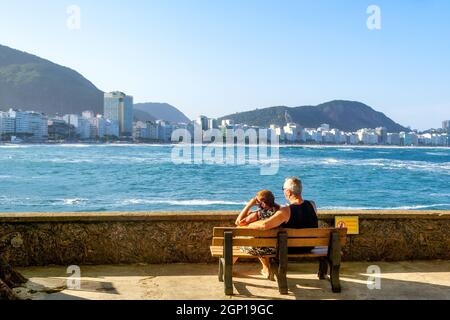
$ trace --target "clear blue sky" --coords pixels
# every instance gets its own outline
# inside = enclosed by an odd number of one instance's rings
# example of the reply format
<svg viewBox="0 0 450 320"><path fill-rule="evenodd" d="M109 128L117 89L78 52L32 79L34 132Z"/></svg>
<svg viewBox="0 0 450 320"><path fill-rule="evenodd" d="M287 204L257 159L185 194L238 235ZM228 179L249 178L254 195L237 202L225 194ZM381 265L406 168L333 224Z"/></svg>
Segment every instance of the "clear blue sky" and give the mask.
<svg viewBox="0 0 450 320"><path fill-rule="evenodd" d="M168 102L178 107L192 118L200 114L216 117L234 112L276 105L295 106L320 103L334 99L346 99L364 102L383 112L402 124L421 129L440 126L442 120L450 118L450 1L446 0L371 0L318 0L303 1L229 0L162 0L158 1L80 0L67 1L63 0L0 0L0 44L32 53L77 70L103 91L122 90L134 96L136 102ZM368 5L376 4L381 8L382 30L369 30L366 25ZM66 26L67 15L66 8L74 3L81 8L81 30L71 31Z"/></svg>

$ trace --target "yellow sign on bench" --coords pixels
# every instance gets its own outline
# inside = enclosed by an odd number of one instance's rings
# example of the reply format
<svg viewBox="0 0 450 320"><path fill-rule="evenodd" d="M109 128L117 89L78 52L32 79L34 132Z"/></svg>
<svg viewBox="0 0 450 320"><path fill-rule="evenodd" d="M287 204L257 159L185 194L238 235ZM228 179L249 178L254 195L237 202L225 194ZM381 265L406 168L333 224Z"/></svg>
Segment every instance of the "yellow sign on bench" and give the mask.
<svg viewBox="0 0 450 320"><path fill-rule="evenodd" d="M335 219L335 228L347 228L347 234L350 235L358 235L359 233L359 217L357 216L345 216L347 217L341 216L336 216Z"/></svg>

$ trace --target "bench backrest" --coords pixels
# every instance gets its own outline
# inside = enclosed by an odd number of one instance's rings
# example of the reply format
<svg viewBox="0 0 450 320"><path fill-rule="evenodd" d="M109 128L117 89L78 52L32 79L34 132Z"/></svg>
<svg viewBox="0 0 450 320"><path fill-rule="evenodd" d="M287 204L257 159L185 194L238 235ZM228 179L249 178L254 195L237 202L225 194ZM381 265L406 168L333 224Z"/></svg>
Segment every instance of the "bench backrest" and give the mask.
<svg viewBox="0 0 450 320"><path fill-rule="evenodd" d="M213 233L212 246L224 246L224 232L233 232L233 246L271 247L278 247L278 236L280 232L285 232L287 235L287 241L288 247L319 247L328 246L330 241L330 237L332 233L338 233L341 245L345 245L346 239L347 229L324 228L314 229L282 229L282 228L264 231L245 228L231 228L215 227Z"/></svg>

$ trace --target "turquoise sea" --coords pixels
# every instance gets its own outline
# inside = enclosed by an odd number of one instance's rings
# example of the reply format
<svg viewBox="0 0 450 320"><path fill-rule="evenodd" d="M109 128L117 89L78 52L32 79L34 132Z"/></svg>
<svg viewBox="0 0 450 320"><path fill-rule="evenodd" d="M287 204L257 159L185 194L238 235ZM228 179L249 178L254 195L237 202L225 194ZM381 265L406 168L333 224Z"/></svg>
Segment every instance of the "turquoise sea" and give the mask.
<svg viewBox="0 0 450 320"><path fill-rule="evenodd" d="M0 145L0 212L49 212L156 211L239 210L259 189L269 189L274 192L280 204L285 204L281 189L285 176L299 176L304 184L304 195L306 199L315 200L321 209L445 209L450 210L450 148L314 147L280 147L280 171L274 176L261 176L259 164L254 162L243 165L221 164L174 164L171 158L172 146L165 145Z"/></svg>

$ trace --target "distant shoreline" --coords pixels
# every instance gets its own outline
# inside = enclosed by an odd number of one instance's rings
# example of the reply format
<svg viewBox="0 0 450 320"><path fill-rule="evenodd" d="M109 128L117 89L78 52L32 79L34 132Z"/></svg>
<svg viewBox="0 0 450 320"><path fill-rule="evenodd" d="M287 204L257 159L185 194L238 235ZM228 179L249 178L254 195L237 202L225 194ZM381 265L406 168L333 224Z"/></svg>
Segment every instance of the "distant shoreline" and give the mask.
<svg viewBox="0 0 450 320"><path fill-rule="evenodd" d="M450 149L450 146L399 146L395 145L391 146L387 145L345 145L323 144L279 144L279 148L338 148L347 149L351 148L362 149ZM57 143L23 143L17 144L0 142L0 146L72 146L81 145L86 146L129 146L178 146L182 144L158 142L153 143L143 142L142 143L136 142L123 142L113 143L91 142L77 142L69 143L71 142ZM244 144L248 147L256 147L259 145L254 145ZM206 143L202 146L210 146L210 143ZM191 144L191 146L201 146L198 144ZM234 144L234 146L244 146L241 144ZM222 146L226 147L230 145L225 144ZM270 147L269 143L268 147Z"/></svg>

